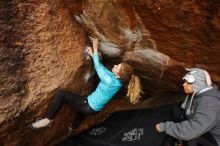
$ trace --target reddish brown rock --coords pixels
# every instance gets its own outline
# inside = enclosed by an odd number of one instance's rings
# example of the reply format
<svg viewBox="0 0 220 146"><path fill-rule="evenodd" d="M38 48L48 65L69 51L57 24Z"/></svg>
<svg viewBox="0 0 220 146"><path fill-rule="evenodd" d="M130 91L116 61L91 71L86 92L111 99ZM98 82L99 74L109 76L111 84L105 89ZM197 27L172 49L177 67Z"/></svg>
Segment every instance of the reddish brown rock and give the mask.
<svg viewBox="0 0 220 146"><path fill-rule="evenodd" d="M68 110L67 110L58 118L66 119L55 122L54 126L57 127L47 131L33 131L28 128L28 124L35 120L36 118L44 116L48 103L53 93L60 88L66 88L77 91L81 90L85 83L82 82L83 78L82 77L76 78L75 74L79 68L83 65L83 60L84 32L76 22L72 18L69 12L60 1L27 1L23 2L14 0L15 1L1 1L1 27L0 31L1 37L1 73L0 77L2 81L1 85L0 122L0 138L2 143L1 145L47 145L62 136L60 135L67 131L62 126L67 124L70 118Z"/></svg>
<svg viewBox="0 0 220 146"><path fill-rule="evenodd" d="M218 0L210 1L206 0L198 1L200 2L187 0L185 1L176 1L170 0L157 2L149 0L139 0L134 2L135 8L146 26L150 32L157 45L158 50L166 54L170 57L178 61L187 63L187 66L200 66L209 70L213 75L217 82L220 75L216 75L218 68L213 66L219 65L219 58L218 60L219 53L218 48L220 43L219 38L220 31L218 23L219 23L219 14L220 4Z"/></svg>
<svg viewBox="0 0 220 146"><path fill-rule="evenodd" d="M96 82L95 78L90 79L94 73L91 60L86 60L89 58L84 57L84 49L91 38L98 37L100 41L100 48L103 54L105 64L110 67L114 64L125 61L133 65L135 69L135 73L141 77L144 87L145 97L151 95L169 91L181 91L181 77L184 73L184 67L201 67L208 70L217 84L220 82L220 75L219 70L220 64L219 60L220 53L219 49L220 43L220 0L210 0L193 1L189 0L180 1L168 0L159 1L147 0L115 0L111 1L89 0L66 0L62 1L58 0L46 0L42 1L30 0L23 1L15 0L0 2L0 58L1 62L0 67L0 110L0 145L52 145L67 136L67 128L74 113L74 111L65 106L61 110L57 115L51 128L34 131L28 128L27 125L39 117L43 117L53 94L60 89L66 89L80 94L85 95L92 90ZM116 110L123 110L127 109L138 108L138 106L132 106L125 100L120 98L125 96L121 93L118 99L113 100L101 113L95 116L90 116L82 123L81 130L85 129L94 124L103 120ZM153 101L149 101L140 107L153 106L158 105L158 97ZM161 99L161 103L166 103L171 98Z"/></svg>

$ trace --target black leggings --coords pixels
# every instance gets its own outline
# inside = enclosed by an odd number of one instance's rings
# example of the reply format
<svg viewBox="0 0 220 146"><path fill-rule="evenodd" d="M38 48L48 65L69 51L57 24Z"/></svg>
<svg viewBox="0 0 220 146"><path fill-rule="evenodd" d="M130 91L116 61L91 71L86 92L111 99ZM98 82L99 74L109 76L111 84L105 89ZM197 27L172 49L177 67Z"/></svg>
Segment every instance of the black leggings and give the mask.
<svg viewBox="0 0 220 146"><path fill-rule="evenodd" d="M87 98L78 95L67 91L61 91L63 90L59 91L54 95L54 96L51 103L50 103L47 114L47 118L52 119L58 111L63 104L66 104L70 106L76 110L78 111L78 112L75 119L74 119L73 123L77 125L77 127L84 118L85 116L86 115L98 113L92 109L88 103Z"/></svg>

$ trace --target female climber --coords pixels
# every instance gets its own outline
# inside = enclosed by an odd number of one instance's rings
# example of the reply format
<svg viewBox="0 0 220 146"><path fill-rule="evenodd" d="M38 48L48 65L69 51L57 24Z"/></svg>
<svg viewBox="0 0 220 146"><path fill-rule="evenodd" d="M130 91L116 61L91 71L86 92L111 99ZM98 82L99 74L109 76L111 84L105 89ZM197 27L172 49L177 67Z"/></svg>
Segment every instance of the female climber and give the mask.
<svg viewBox="0 0 220 146"><path fill-rule="evenodd" d="M125 82L129 81L128 86L128 90L127 95L129 98L131 103L134 104L138 103L141 93L141 86L139 78L133 74L133 69L131 66L124 62L114 66L111 72L103 66L99 59L98 50L98 46L99 44L98 39L93 39L92 44L93 42L93 50L90 46L86 50L87 52L93 59L95 69L99 77L100 81L96 89L91 94L86 97L83 97L74 93L67 91L58 91L54 96L51 103L49 104L48 111L46 117L30 124L31 128L36 129L46 127L51 123L53 118L60 108L62 104L66 104L70 106L78 111L77 115L72 123L71 128L75 129L79 126L85 115L93 114L97 113L103 109L103 108L109 101L119 90Z"/></svg>

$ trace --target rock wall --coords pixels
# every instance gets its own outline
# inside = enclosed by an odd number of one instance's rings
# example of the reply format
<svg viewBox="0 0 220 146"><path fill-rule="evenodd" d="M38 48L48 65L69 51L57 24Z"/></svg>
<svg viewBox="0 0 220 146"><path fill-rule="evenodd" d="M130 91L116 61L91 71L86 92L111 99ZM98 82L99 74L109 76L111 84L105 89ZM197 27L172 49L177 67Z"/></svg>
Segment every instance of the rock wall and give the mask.
<svg viewBox="0 0 220 146"><path fill-rule="evenodd" d="M220 43L220 0L186 0L182 1L166 0L161 1L147 0L62 0L12 0L8 1L0 1L0 81L0 145L52 145L67 136L67 128L75 112L65 105L55 118L51 128L34 131L28 128L28 124L32 122L39 117L44 117L48 104L52 98L53 94L60 89L70 90L79 94L85 95L91 91L98 80L93 78L94 74L92 63L84 53L84 47L88 45L91 38L98 37L100 41L100 46L103 56L103 62L109 67L122 61L130 63L135 69L135 73L141 77L144 88L144 97L155 94L167 91L181 91L181 77L184 73L184 67L201 67L207 69L210 73L215 83L219 84L220 80L220 75L219 71L220 63L220 53L219 49ZM89 117L90 120L84 121L88 126L101 121L112 112L120 107L126 108L130 107L129 103L124 101L118 102L118 98L116 102L112 102L99 114L95 117ZM121 94L120 97L125 96Z"/></svg>
<svg viewBox="0 0 220 146"><path fill-rule="evenodd" d="M44 116L49 102L54 92L59 89L65 89L77 91L81 90L83 86L88 86L82 81L83 77L83 73L79 76L75 77L75 74L83 65L85 69L88 65L84 64L83 48L85 41L84 36L85 34L81 28L71 16L60 0L54 1L50 0L44 1L25 1L14 0L10 1L1 1L0 8L1 14L0 21L1 27L0 31L1 41L1 71L0 76L1 80L0 97L1 101L0 106L1 109L0 114L0 137L1 145L47 145L58 138L67 130L61 126L56 126L59 128L53 128L47 132L37 131L33 131L27 126L36 119ZM59 125L67 125L71 118L69 109L66 109L60 118L65 120L60 120Z"/></svg>
<svg viewBox="0 0 220 146"><path fill-rule="evenodd" d="M218 74L219 61L218 57L220 52L218 48L220 43L219 39L220 31L219 27L220 25L220 2L217 0L211 0L213 1L205 0L199 1L195 0L191 1L191 0L178 1L170 0L160 1L156 2L152 0L139 0L134 2L134 6L141 18L143 22L150 32L157 45L157 49L162 53L167 55L175 60L186 63L187 67L198 66L207 69L213 76L214 80L219 81L219 72Z"/></svg>

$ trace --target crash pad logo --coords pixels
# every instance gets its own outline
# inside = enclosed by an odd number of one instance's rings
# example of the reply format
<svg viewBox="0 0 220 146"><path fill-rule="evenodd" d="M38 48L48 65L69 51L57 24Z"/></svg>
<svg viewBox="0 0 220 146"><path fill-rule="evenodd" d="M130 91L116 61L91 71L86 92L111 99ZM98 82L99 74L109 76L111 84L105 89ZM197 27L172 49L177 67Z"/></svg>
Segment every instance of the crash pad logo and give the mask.
<svg viewBox="0 0 220 146"><path fill-rule="evenodd" d="M144 135L143 128L134 128L134 129L128 132L124 133L124 138L123 136L122 141L133 141L140 140L141 139L141 135Z"/></svg>
<svg viewBox="0 0 220 146"><path fill-rule="evenodd" d="M88 133L91 135L101 135L108 129L104 127L100 127L98 128L94 128Z"/></svg>

